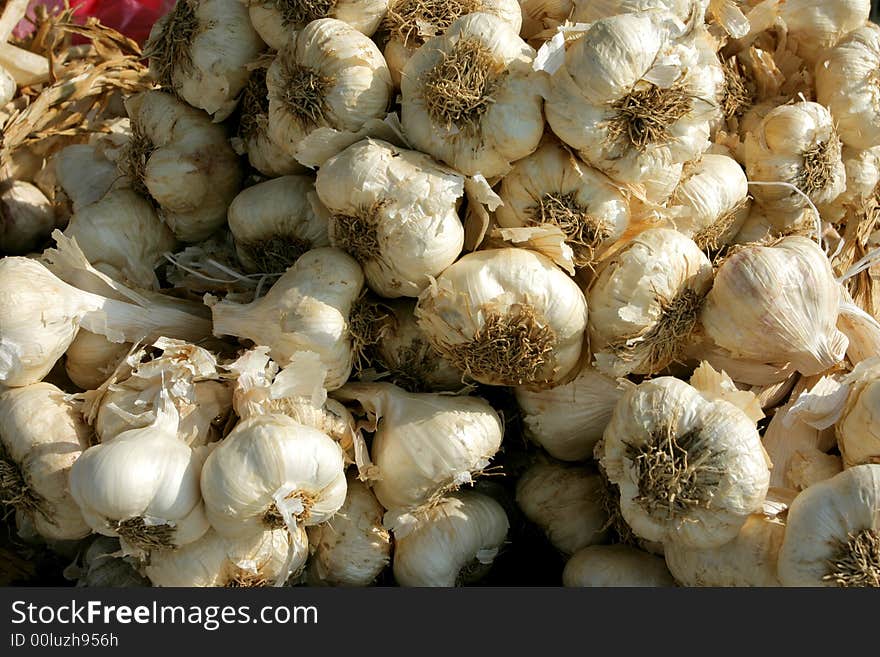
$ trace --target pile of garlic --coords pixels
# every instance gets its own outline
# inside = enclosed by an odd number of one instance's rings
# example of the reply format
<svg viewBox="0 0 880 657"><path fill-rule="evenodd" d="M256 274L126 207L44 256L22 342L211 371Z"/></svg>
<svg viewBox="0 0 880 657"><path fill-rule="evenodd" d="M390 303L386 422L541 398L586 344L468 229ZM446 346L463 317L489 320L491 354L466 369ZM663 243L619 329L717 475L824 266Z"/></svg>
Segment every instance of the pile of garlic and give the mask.
<svg viewBox="0 0 880 657"><path fill-rule="evenodd" d="M162 586L444 586L524 583L508 555L528 548L544 583L569 586L880 586L880 287L880 111L877 107L880 28L867 22L867 3L847 0L740 3L674 2L488 2L181 0L154 28L146 49L156 87L124 99L124 115L110 134L63 150L50 161L74 214L47 249L15 244L0 263L0 503L12 509L19 533L82 542L81 581Z"/></svg>

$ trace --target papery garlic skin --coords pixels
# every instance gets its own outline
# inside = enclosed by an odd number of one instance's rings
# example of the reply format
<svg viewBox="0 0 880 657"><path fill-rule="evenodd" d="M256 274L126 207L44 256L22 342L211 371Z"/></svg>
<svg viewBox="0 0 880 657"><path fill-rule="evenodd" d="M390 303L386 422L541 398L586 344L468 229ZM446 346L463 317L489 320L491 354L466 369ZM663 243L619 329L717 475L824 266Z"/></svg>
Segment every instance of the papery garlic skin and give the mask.
<svg viewBox="0 0 880 657"><path fill-rule="evenodd" d="M604 262L588 292L591 346L597 370L611 376L657 373L677 359L686 346L695 327L704 298L712 283L712 264L693 240L679 232L668 228L651 228L639 234Z"/></svg>
<svg viewBox="0 0 880 657"><path fill-rule="evenodd" d="M199 476L205 454L193 450L177 437L178 417L176 409L166 398L151 426L127 430L109 441L86 449L70 471L70 490L88 524L95 532L108 536L119 536L127 550L136 553L149 552L154 549L179 547L199 539L209 528L199 489Z"/></svg>
<svg viewBox="0 0 880 657"><path fill-rule="evenodd" d="M740 165L733 159L724 155L706 153L697 162L686 165L680 182L670 200L668 221L675 229L692 238L701 250L715 251L720 247L731 243L749 214L749 187L745 173Z"/></svg>
<svg viewBox="0 0 880 657"><path fill-rule="evenodd" d="M590 366L585 366L572 382L544 390L531 390L526 387L515 387L516 399L522 414L526 436L542 447L552 456L563 461L582 461L590 458L610 419L616 404L624 392L618 388L616 381L602 374Z"/></svg>
<svg viewBox="0 0 880 657"><path fill-rule="evenodd" d="M830 479L844 470L841 457L833 454L827 454L818 450L796 450L791 458L785 480L788 487L797 491L802 491L820 482Z"/></svg>
<svg viewBox="0 0 880 657"><path fill-rule="evenodd" d="M482 470L486 468L501 446L503 429L499 416L489 404L481 398L427 393L409 393L388 383L362 384L350 383L334 394L339 400L359 402L367 413L375 430L372 443L371 456L377 478L373 484L373 491L382 506L390 511L409 511L435 501L445 493L471 481Z"/></svg>
<svg viewBox="0 0 880 657"><path fill-rule="evenodd" d="M218 122L228 117L235 108L238 95L246 83L248 76L247 65L255 61L265 46L249 20L247 10L239 0L179 0L173 9L155 23L144 50L150 59L151 73L158 83L171 90L190 105L204 110Z"/></svg>
<svg viewBox="0 0 880 657"><path fill-rule="evenodd" d="M313 248L329 246L327 213L320 203L315 192L313 179L306 176L283 176L248 187L236 196L228 210L228 225L235 239L237 255L245 270L252 273L283 273L302 255Z"/></svg>
<svg viewBox="0 0 880 657"><path fill-rule="evenodd" d="M588 23L604 18L622 14L643 12L653 10L664 10L673 14L684 23L693 18L704 19L709 0L573 0L574 9L570 18L575 22Z"/></svg>
<svg viewBox="0 0 880 657"><path fill-rule="evenodd" d="M319 354L328 371L325 386L329 391L341 387L349 377L353 361L353 349L348 320L353 305L361 293L364 280L363 273L357 262L341 250L326 247L311 250L299 258L269 290L266 295L249 304L237 304L226 300L212 305L215 334L243 337L270 348L270 356L284 368L297 352L312 351Z"/></svg>
<svg viewBox="0 0 880 657"><path fill-rule="evenodd" d="M271 139L288 154L307 165L312 155L307 138L317 135L333 135L358 132L368 120L384 118L391 96L392 84L388 68L377 46L367 37L342 21L331 18L323 18L311 22L300 31L293 34L268 69L266 80L269 97L268 128Z"/></svg>
<svg viewBox="0 0 880 657"><path fill-rule="evenodd" d="M36 383L29 386L0 392L0 469L1 473L0 502L5 507L12 507L29 518L38 534L46 539L63 540L78 539L87 535L90 530L69 491L69 469L88 445L89 429L82 419L78 407L66 399L63 391L48 383Z"/></svg>
<svg viewBox="0 0 880 657"><path fill-rule="evenodd" d="M754 421L739 408L724 400L709 400L693 387L673 377L660 377L630 388L619 402L604 435L601 462L610 481L619 487L621 511L624 518L638 536L650 541L675 542L691 547L713 548L732 540L750 515L760 510L769 486L770 470Z"/></svg>
<svg viewBox="0 0 880 657"><path fill-rule="evenodd" d="M826 256L814 242L804 237L790 236L780 240L772 246L747 246L730 255L720 267L701 313L701 322L708 336L719 346L727 350L733 357L765 363L790 361L803 375L819 374L844 359L848 340L836 327L839 301L838 287Z"/></svg>
<svg viewBox="0 0 880 657"><path fill-rule="evenodd" d="M428 156L415 151L400 149L385 141L367 139L350 146L320 167L315 186L318 196L329 212L329 235L332 244L346 251L361 263L369 287L383 297L418 296L432 279L454 262L461 252L464 244L464 229L456 211L459 199L464 195L464 178L456 173L438 165Z"/></svg>
<svg viewBox="0 0 880 657"><path fill-rule="evenodd" d="M453 0L424 2L420 0L389 0L387 13L382 27L390 34L383 53L388 63L395 86L400 87L402 72L414 52L430 38L443 34L455 20L469 13L480 12L493 14L509 23L514 30L519 33L522 19L518 0Z"/></svg>
<svg viewBox="0 0 880 657"><path fill-rule="evenodd" d="M159 289L159 283L154 270L162 262L164 253L174 251L177 243L171 229L162 222L153 206L150 202L129 189L108 192L102 199L75 212L64 232L69 237L75 239L88 260L99 270L116 279L144 289Z"/></svg>
<svg viewBox="0 0 880 657"><path fill-rule="evenodd" d="M818 58L825 49L832 47L847 33L865 24L869 17L871 6L870 0L838 0L834 2L828 2L824 0L788 0L779 4L781 16L791 36L796 43L798 55L812 62Z"/></svg>
<svg viewBox="0 0 880 657"><path fill-rule="evenodd" d="M877 556L880 543L880 465L869 464L852 467L830 479L811 486L796 496L789 509L785 536L779 555L778 567L780 580L786 586L831 586L880 587L880 561Z"/></svg>
<svg viewBox="0 0 880 657"><path fill-rule="evenodd" d="M781 587L777 573L778 554L785 534L785 524L777 519L755 514L749 517L733 540L719 547L704 549L689 547L673 542L666 545L664 553L667 566L680 585L691 587Z"/></svg>
<svg viewBox="0 0 880 657"><path fill-rule="evenodd" d="M493 498L471 491L463 491L454 494L418 515L404 528L395 531L395 546L393 569L396 581L400 586L437 587L451 587L469 583L486 573L506 538L509 525L504 509Z"/></svg>
<svg viewBox="0 0 880 657"><path fill-rule="evenodd" d="M792 104L779 106L764 117L757 130L746 134L744 154L746 171L750 181L778 183L786 183L797 188L816 205L831 203L845 190L846 174L841 155L841 145L831 113L822 105L810 101ZM769 211L792 214L810 206L803 195L788 187L776 185L754 185L749 188L757 203Z"/></svg>
<svg viewBox="0 0 880 657"><path fill-rule="evenodd" d="M816 67L816 88L818 101L829 108L835 120L840 138L846 145L863 151L880 145L880 110L877 105L878 82L874 73L880 66L880 26L869 23L849 33L837 46L826 53Z"/></svg>
<svg viewBox="0 0 880 657"><path fill-rule="evenodd" d="M132 347L128 342L119 344L111 342L104 336L82 329L77 334L65 353L65 371L73 383L84 390L94 390L104 383Z"/></svg>
<svg viewBox="0 0 880 657"><path fill-rule="evenodd" d="M576 156L557 143L550 142L542 146L532 154L514 164L513 169L502 179L499 195L503 202L496 211L497 223L504 228L512 228L545 225L556 225L561 229L574 253L574 264L579 267L591 266L601 252L620 238L630 223L629 203L623 193L601 174L578 160Z"/></svg>
<svg viewBox="0 0 880 657"><path fill-rule="evenodd" d="M531 67L536 52L519 37L510 23L491 13L472 13L457 19L442 36L435 37L414 53L401 74L402 110L401 120L406 134L415 147L469 176L480 174L489 179L506 174L515 161L533 152L539 144L543 131L542 102ZM459 88L449 81L453 70L463 70Z"/></svg>
<svg viewBox="0 0 880 657"><path fill-rule="evenodd" d="M51 203L39 189L31 183L19 180L6 181L0 191L0 255L24 255L39 248L48 238L56 223L55 213Z"/></svg>
<svg viewBox="0 0 880 657"><path fill-rule="evenodd" d="M14 98L17 92L17 84L15 80L5 67L0 67L0 107L4 107L8 103Z"/></svg>
<svg viewBox="0 0 880 657"><path fill-rule="evenodd" d="M390 562L392 546L391 535L382 523L384 510L368 486L349 474L346 499L339 511L326 523L307 528L309 546L311 554L305 580L311 585L344 586L367 586L373 583Z"/></svg>
<svg viewBox="0 0 880 657"><path fill-rule="evenodd" d="M626 545L589 546L577 552L567 561L562 577L564 587L675 587L675 581L669 572L662 558Z"/></svg>
<svg viewBox="0 0 880 657"><path fill-rule="evenodd" d="M517 481L515 501L528 519L538 525L545 533L553 546L565 554L572 554L585 547L605 542L608 519L599 497L602 484L600 476L585 468L569 466L552 462L540 463L531 466Z"/></svg>
<svg viewBox="0 0 880 657"><path fill-rule="evenodd" d="M420 326L433 346L453 364L475 380L490 385L530 385L548 387L564 381L579 363L588 315L587 303L580 288L545 256L520 248L503 248L476 252L465 255L442 273L420 297L415 314ZM509 340L507 350L498 346L497 340Z"/></svg>
<svg viewBox="0 0 880 657"><path fill-rule="evenodd" d="M584 160L621 183L637 183L657 176L662 169L694 159L709 147L710 126L716 118L715 98L721 93L721 66L705 57L702 33L685 34L684 24L667 12L645 12L636 14L624 14L598 20L584 34L565 49L563 65L551 73L545 108L549 126L561 140L578 151Z"/></svg>
<svg viewBox="0 0 880 657"><path fill-rule="evenodd" d="M880 462L880 431L877 427L877 409L880 404L880 362L875 358L868 361L863 361L863 365L845 379L850 388L839 420L835 423L835 431L844 466L851 467L859 464Z"/></svg>
<svg viewBox="0 0 880 657"><path fill-rule="evenodd" d="M379 26L385 14L389 0L340 0L319 2L296 0L239 0L248 5L251 23L265 43L275 51L283 48L292 32L302 29L310 22L322 18L334 18L346 23L367 36L372 36Z"/></svg>
<svg viewBox="0 0 880 657"><path fill-rule="evenodd" d="M257 587L283 584L291 574L301 570L308 557L305 529L298 527L298 536L295 541L285 527L254 532L232 538L224 536L212 529L197 541L174 550L156 550L150 556L149 564L144 567L144 572L155 587Z"/></svg>
<svg viewBox="0 0 880 657"><path fill-rule="evenodd" d="M218 533L231 538L242 537L260 530L288 527L292 533L298 527L319 524L328 520L344 503L346 492L343 452L337 443L324 433L279 414L266 414L241 421L207 458L201 476L201 489L208 519Z"/></svg>
<svg viewBox="0 0 880 657"><path fill-rule="evenodd" d="M120 158L120 169L135 190L149 195L158 206L157 212L181 242L201 242L225 224L227 207L238 191L241 183L242 173L238 159L227 140L224 127L212 123L208 115L185 104L169 94L158 91L149 91L126 99L126 105L132 124L132 135Z"/></svg>

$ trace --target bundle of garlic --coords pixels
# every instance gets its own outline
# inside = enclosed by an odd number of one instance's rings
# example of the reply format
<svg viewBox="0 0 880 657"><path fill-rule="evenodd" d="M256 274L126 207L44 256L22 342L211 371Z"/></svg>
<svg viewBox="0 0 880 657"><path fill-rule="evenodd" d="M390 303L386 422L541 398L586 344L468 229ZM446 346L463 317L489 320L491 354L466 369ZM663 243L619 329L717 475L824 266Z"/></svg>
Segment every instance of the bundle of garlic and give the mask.
<svg viewBox="0 0 880 657"><path fill-rule="evenodd" d="M324 18L334 18L346 23L367 36L372 36L381 23L389 4L389 0L238 0L248 6L250 21L264 42L275 50L281 50L286 44L291 33L304 28L312 21Z"/></svg>

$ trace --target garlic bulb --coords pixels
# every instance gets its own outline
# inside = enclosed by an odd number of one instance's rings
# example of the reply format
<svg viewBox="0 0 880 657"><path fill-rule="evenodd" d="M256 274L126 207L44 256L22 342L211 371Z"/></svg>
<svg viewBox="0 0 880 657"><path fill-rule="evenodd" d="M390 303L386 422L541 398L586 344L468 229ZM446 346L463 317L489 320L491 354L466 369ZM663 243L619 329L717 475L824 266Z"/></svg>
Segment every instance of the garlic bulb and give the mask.
<svg viewBox="0 0 880 657"><path fill-rule="evenodd" d="M380 322L379 334L380 338L375 346L374 359L379 370L388 370L390 381L410 392L432 392L460 390L463 386L463 373L455 367L429 344L427 337L418 324L414 315L415 307L415 300L397 300L382 304L388 309L388 313Z"/></svg>
<svg viewBox="0 0 880 657"><path fill-rule="evenodd" d="M844 467L840 457L833 454L826 454L818 450L796 450L792 456L786 476L786 485L793 490L802 491L820 482L831 478L843 471Z"/></svg>
<svg viewBox="0 0 880 657"><path fill-rule="evenodd" d="M588 292L588 305L590 309L590 340L596 366L603 373L616 376L631 374L655 374L680 358L697 324L704 298L712 283L712 264L693 240L679 232L668 228L651 228L639 234L604 262Z"/></svg>
<svg viewBox="0 0 880 657"><path fill-rule="evenodd" d="M837 441L845 468L860 464L880 462L880 432L876 424L876 410L880 404L880 360L874 358L865 362L844 379L844 383L848 388L848 393L839 419L835 425Z"/></svg>
<svg viewBox="0 0 880 657"><path fill-rule="evenodd" d="M366 484L349 474L347 496L344 504L328 522L307 528L311 556L306 574L306 581L313 585L346 586L369 586L390 562L392 544L390 534L382 525L384 510Z"/></svg>
<svg viewBox="0 0 880 657"><path fill-rule="evenodd" d="M0 426L4 427L0 435L0 505L13 508L29 518L38 534L48 539L79 539L89 534L89 528L69 492L68 480L71 467L88 445L89 431L82 419L78 407L66 399L63 391L48 383L37 383L0 393Z"/></svg>
<svg viewBox="0 0 880 657"><path fill-rule="evenodd" d="M17 92L17 84L15 80L6 69L5 67L0 66L0 107L3 107L11 101L15 96Z"/></svg>
<svg viewBox="0 0 880 657"><path fill-rule="evenodd" d="M715 251L733 241L749 214L749 188L745 173L739 164L733 159L724 155L706 153L698 161L685 166L681 181L669 201L668 221L677 230L690 237L702 251Z"/></svg>
<svg viewBox="0 0 880 657"><path fill-rule="evenodd" d="M401 73L414 52L430 38L442 35L457 18L470 13L479 12L494 14L509 23L515 32L519 32L522 19L521 12L517 0L389 0L387 13L382 27L390 33L384 51L395 85L399 87L401 82Z"/></svg>
<svg viewBox="0 0 880 657"><path fill-rule="evenodd" d="M852 467L830 479L814 485L800 493L792 503L788 513L786 532L779 556L778 566L780 581L786 586L799 586L880 587L880 465L871 464Z"/></svg>
<svg viewBox="0 0 880 657"><path fill-rule="evenodd" d="M603 250L618 240L629 225L630 217L629 204L623 193L602 175L577 159L573 154L557 143L547 142L532 154L516 163L511 171L502 179L499 195L503 202L496 212L497 223L504 228L513 228L546 225L556 226L561 229L574 254L574 264L578 267L590 267Z"/></svg>
<svg viewBox="0 0 880 657"><path fill-rule="evenodd" d="M238 159L227 141L224 127L212 123L208 115L183 103L172 95L158 91L149 91L126 99L126 106L131 120L132 134L120 157L119 166L134 190L148 196L155 202L159 214L172 230L177 238L184 242L198 242L206 239L225 223L227 207L239 189L242 175ZM187 5L192 0L180 0L178 7ZM224 0L234 3L238 0Z"/></svg>
<svg viewBox="0 0 880 657"><path fill-rule="evenodd" d="M55 227L56 219L52 205L42 192L31 183L19 180L4 181L0 187L0 255L24 255L41 247Z"/></svg>
<svg viewBox="0 0 880 657"><path fill-rule="evenodd" d="M733 357L765 363L791 362L803 375L818 374L844 359L848 340L836 327L839 299L838 287L826 256L815 243L804 237L792 236L781 239L772 246L746 246L730 255L719 268L701 314L702 324L708 336L719 346L727 350Z"/></svg>
<svg viewBox="0 0 880 657"><path fill-rule="evenodd" d="M542 447L553 457L565 461L582 461L591 457L596 443L600 440L617 402L623 394L615 381L589 366L585 366L573 381L545 390L531 390L526 387L515 387L516 399L523 417L525 435Z"/></svg>
<svg viewBox="0 0 880 657"><path fill-rule="evenodd" d="M107 442L87 448L70 469L70 491L89 526L99 534L119 537L126 552L137 554L164 548L180 547L199 539L209 528L199 489L199 476L204 458L203 453L192 449L177 437L179 416L174 406L165 395L151 425L126 431Z"/></svg>
<svg viewBox="0 0 880 657"><path fill-rule="evenodd" d="M106 381L129 352L132 346L128 343L119 344L111 342L104 336L81 329L65 353L65 371L72 382L84 390L95 390Z"/></svg>
<svg viewBox="0 0 880 657"><path fill-rule="evenodd" d="M176 241L172 232L161 220L150 202L129 189L108 192L102 199L75 212L64 232L69 237L75 239L86 257L97 269L116 279L144 289L159 289L159 283L154 270L163 261L163 254L175 249Z"/></svg>
<svg viewBox="0 0 880 657"><path fill-rule="evenodd" d="M835 120L840 138L846 145L863 151L880 145L880 116L874 100L877 94L877 82L874 72L880 65L880 28L871 22L852 31L834 48L824 55L816 68L816 89L818 101L829 108Z"/></svg>
<svg viewBox="0 0 880 657"><path fill-rule="evenodd" d="M305 169L295 158L284 151L271 137L268 127L269 97L266 80L267 68L262 66L253 70L241 95L239 106L239 119L235 135L230 142L238 155L246 155L251 166L265 176L273 177L303 173Z"/></svg>
<svg viewBox="0 0 880 657"><path fill-rule="evenodd" d="M254 273L283 273L302 255L313 248L329 246L327 214L316 197L313 178L305 176L282 176L247 188L236 196L228 210L228 225L235 239L237 256L246 271Z"/></svg>
<svg viewBox="0 0 880 657"><path fill-rule="evenodd" d="M802 102L778 107L765 116L757 130L746 135L744 152L746 171L750 181L778 183L788 183L802 192L816 205L831 203L844 191L846 182L845 170L841 157L841 145L831 114L824 106L811 102ZM806 198L789 187L774 185L757 185L750 189L756 201L770 211L789 214L798 212L809 205Z"/></svg>
<svg viewBox="0 0 880 657"><path fill-rule="evenodd" d="M831 3L824 0L787 0L778 4L780 13L790 35L797 46L797 53L809 61L815 61L825 49L833 47L844 35L865 24L869 17L871 6L870 0L837 0Z"/></svg>
<svg viewBox="0 0 880 657"><path fill-rule="evenodd" d="M414 53L401 73L402 121L405 132L415 147L469 176L480 174L489 179L506 174L514 162L536 150L543 133L542 101L531 66L536 52L517 36L518 29L497 15L488 13L472 13L455 20L444 34L430 39Z"/></svg>
<svg viewBox="0 0 880 657"><path fill-rule="evenodd" d="M258 531L231 538L210 530L197 541L173 550L157 550L151 553L149 563L143 571L155 587L227 587L232 588L280 585L304 566L308 556L304 529L298 528L298 540L293 540L287 530L282 528Z"/></svg>
<svg viewBox="0 0 880 657"><path fill-rule="evenodd" d="M388 68L377 46L368 38L346 23L332 18L323 18L311 22L299 32L295 32L268 69L266 79L269 98L268 128L271 139L287 153L304 164L310 164L312 155L311 139L331 138L336 135L357 132L370 120L384 117L391 98L392 84Z"/></svg>
<svg viewBox="0 0 880 657"><path fill-rule="evenodd" d="M297 352L312 351L319 354L327 368L326 389L331 390L340 387L349 377L353 360L352 342L348 321L351 310L363 287L363 273L355 260L340 250L331 248L312 249L298 259L264 296L246 305L228 301L216 302L212 307L215 335L229 335L247 338L259 345L268 345L272 358L283 368Z"/></svg>
<svg viewBox="0 0 880 657"><path fill-rule="evenodd" d="M701 20L705 18L706 10L709 4L708 0L572 0L573 9L571 20L580 23L590 23L600 19L623 14L637 13L654 10L664 10L675 15L681 22L686 22L692 19Z"/></svg>
<svg viewBox="0 0 880 657"><path fill-rule="evenodd" d="M572 554L585 547L605 542L608 518L600 502L599 491L602 484L600 476L584 468L550 462L537 462L524 472L517 482L516 491L517 504L527 518L542 529L553 546L565 554Z"/></svg>
<svg viewBox="0 0 880 657"><path fill-rule="evenodd" d="M624 518L638 536L651 541L676 542L690 547L709 548L720 546L734 538L750 514L760 511L769 485L769 465L753 420L737 406L725 400L705 398L698 390L675 378L659 377L629 389L618 404L604 435L604 451L601 462L610 481L619 487L621 511Z"/></svg>
<svg viewBox="0 0 880 657"><path fill-rule="evenodd" d="M178 0L174 8L154 24L145 48L145 55L149 57L151 74L163 86L192 106L204 110L218 122L228 117L235 108L237 97L247 81L248 74L247 65L254 61L265 46L249 20L247 10L239 0Z"/></svg>
<svg viewBox="0 0 880 657"><path fill-rule="evenodd" d="M562 141L576 149L584 160L622 183L636 183L658 176L663 169L692 160L708 149L710 127L717 117L716 98L720 95L722 80L721 65L706 56L705 36L699 29L686 35L684 25L669 13L656 11L615 16L598 20L579 38L566 47L557 69L552 70L545 108L549 126Z"/></svg>
<svg viewBox="0 0 880 657"><path fill-rule="evenodd" d="M262 39L274 50L281 50L286 44L291 33L304 28L309 23L320 18L334 18L346 23L367 36L372 36L379 26L385 14L389 0L241 0L249 7L250 20Z"/></svg>
<svg viewBox="0 0 880 657"><path fill-rule="evenodd" d="M330 213L329 232L331 243L347 252L361 263L369 287L384 297L417 296L428 286L430 279L438 275L456 260L463 248L464 229L456 211L459 199L464 195L464 180L461 176L435 163L424 153L397 148L388 142L366 139L349 147L320 167L315 185L318 196Z"/></svg>
<svg viewBox="0 0 880 657"><path fill-rule="evenodd" d="M89 545L82 557L82 566L78 574L77 587L111 587L115 588L128 587L140 587L149 586L149 581L137 572L132 558L115 556L121 551L119 541L113 538L96 535Z"/></svg>
<svg viewBox="0 0 880 657"><path fill-rule="evenodd" d="M781 585L777 573L777 560L785 532L785 524L777 519L754 513L747 520L733 540L719 547L707 548L695 548L671 542L666 546L664 554L669 571L681 585L691 587L777 587Z"/></svg>
<svg viewBox="0 0 880 657"><path fill-rule="evenodd" d="M342 506L346 493L343 453L338 444L322 432L298 423L285 415L267 414L252 417L240 422L207 458L201 476L201 489L209 522L221 535L233 538L246 536L260 530L288 527L295 539L300 527L324 523Z"/></svg>
<svg viewBox="0 0 880 657"><path fill-rule="evenodd" d="M415 311L416 317L429 342L455 366L477 381L490 385L524 385L547 387L563 382L579 364L588 314L586 301L578 285L545 256L519 248L506 248L469 253L443 272L421 296Z"/></svg>
<svg viewBox="0 0 880 657"><path fill-rule="evenodd" d="M465 491L454 494L421 513L407 525L395 531L394 575L399 586L450 587L471 583L480 579L487 573L506 538L509 522L503 509L493 498L471 491Z"/></svg>
<svg viewBox="0 0 880 657"><path fill-rule="evenodd" d="M98 144L74 144L61 150L54 156L53 161L58 184L71 201L73 211L77 212L101 199L120 180L116 164L107 158Z"/></svg>
<svg viewBox="0 0 880 657"><path fill-rule="evenodd" d="M375 468L373 490L381 505L390 511L405 512L435 501L451 490L472 481L473 477L486 469L501 446L503 429L499 416L487 402L480 398L426 393L409 393L388 383L364 384L349 383L334 394L341 401L357 401L368 416L368 430L374 430L371 455Z"/></svg>
<svg viewBox="0 0 880 657"><path fill-rule="evenodd" d="M626 545L588 546L577 552L567 561L562 577L563 585L567 587L673 587L675 583L662 558Z"/></svg>

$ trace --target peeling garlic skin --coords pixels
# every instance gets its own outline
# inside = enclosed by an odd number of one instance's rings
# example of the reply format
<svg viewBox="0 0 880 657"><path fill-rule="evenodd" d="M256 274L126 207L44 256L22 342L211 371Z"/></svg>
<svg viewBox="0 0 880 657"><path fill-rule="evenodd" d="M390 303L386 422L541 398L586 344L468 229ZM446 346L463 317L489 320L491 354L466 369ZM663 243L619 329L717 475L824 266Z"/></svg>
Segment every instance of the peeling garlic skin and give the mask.
<svg viewBox="0 0 880 657"><path fill-rule="evenodd" d="M675 583L662 558L626 545L589 546L575 553L567 562L562 577L564 587L674 587Z"/></svg>

